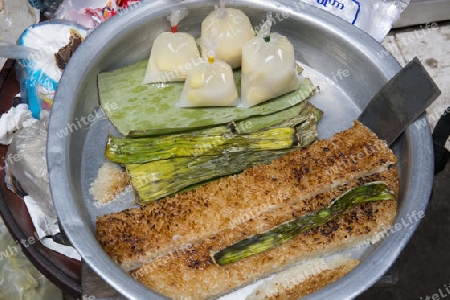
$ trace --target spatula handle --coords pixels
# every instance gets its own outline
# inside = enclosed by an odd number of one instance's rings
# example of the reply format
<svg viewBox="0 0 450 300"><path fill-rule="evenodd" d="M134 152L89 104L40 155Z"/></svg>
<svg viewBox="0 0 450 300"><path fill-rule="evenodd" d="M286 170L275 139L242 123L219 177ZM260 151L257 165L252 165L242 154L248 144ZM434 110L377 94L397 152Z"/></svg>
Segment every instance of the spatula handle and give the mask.
<svg viewBox="0 0 450 300"><path fill-rule="evenodd" d="M417 57L415 57L390 80L381 89L372 99L359 117L359 120L373 131L390 145L394 142L403 131L422 114L425 110L441 93L441 92L433 80L429 75Z"/></svg>

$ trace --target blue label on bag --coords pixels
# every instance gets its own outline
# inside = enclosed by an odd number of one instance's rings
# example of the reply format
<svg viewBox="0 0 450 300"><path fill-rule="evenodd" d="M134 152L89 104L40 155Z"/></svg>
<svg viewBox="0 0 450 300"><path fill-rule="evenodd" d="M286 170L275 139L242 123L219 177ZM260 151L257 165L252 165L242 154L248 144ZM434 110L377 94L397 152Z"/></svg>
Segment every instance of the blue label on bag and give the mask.
<svg viewBox="0 0 450 300"><path fill-rule="evenodd" d="M334 0L317 0L317 3L324 6L325 7L329 6L328 5L336 8L342 10L344 9L344 4L338 1Z"/></svg>
<svg viewBox="0 0 450 300"><path fill-rule="evenodd" d="M354 24L358 18L361 7L359 1L355 0L317 0L313 1L303 0L307 3L312 4L323 9L328 11L333 14L340 17L345 20Z"/></svg>

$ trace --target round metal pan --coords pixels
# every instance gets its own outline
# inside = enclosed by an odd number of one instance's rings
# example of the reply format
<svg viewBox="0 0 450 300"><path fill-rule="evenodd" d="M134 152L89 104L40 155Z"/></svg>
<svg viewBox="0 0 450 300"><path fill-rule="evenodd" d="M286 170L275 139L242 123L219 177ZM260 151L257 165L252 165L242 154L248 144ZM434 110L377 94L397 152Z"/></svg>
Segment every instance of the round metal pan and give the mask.
<svg viewBox="0 0 450 300"><path fill-rule="evenodd" d="M104 151L107 133L115 129L98 110L97 73L118 68L148 58L153 41L159 33L168 30L166 16L180 3L169 1L152 1L135 5L119 16L112 19L95 30L78 49L66 69L59 85L50 120L48 146L48 161L52 194L61 224L69 238L89 266L122 295L131 299L161 299L159 295L140 284L123 271L106 255L95 238L95 216L124 209L132 204L123 200L101 208L96 207L88 190L105 158ZM237 0L228 2L228 6L241 8L250 18L254 26L260 25L268 11L282 15L272 29L288 37L296 50L296 58L305 68L304 75L320 86L320 92L310 101L324 111L324 117L319 126L319 138L327 138L339 131L349 128L369 101L383 85L400 70L400 65L382 46L357 28L326 12L294 1L263 1ZM391 233L380 243L351 252L361 260L361 264L350 273L335 283L306 298L309 299L351 299L371 286L393 263L415 230L418 222L409 222L408 216L425 210L431 192L433 175L431 135L427 126L421 126L419 122L427 122L423 117L410 126L392 148L398 157L398 166L400 177L400 190L397 223L399 229ZM179 27L179 31L187 31L195 36L199 36L201 20L212 10L217 1L194 0L181 3L191 12ZM99 116L93 123L80 126L79 119L92 115Z"/></svg>

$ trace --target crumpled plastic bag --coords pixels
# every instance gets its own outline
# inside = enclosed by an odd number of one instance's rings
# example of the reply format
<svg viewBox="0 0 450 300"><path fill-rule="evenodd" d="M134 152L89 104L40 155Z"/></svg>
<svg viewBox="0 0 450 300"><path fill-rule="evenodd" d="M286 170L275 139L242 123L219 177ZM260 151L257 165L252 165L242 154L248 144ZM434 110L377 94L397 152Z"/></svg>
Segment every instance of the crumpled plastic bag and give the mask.
<svg viewBox="0 0 450 300"><path fill-rule="evenodd" d="M36 234L40 241L47 247L74 259L80 260L80 256L74 248L70 246L66 246L55 243L50 239L46 238L60 233L57 217L54 209L49 186L49 181L46 160L46 151L47 131L49 111L41 111L41 120L39 121L31 117L31 112L27 110L26 104L19 104L18 108L14 106L11 110L22 112L28 112L27 117L24 123L30 121L26 127L22 123L15 127L18 131L5 135L13 138L5 159L6 172L5 181L10 189L11 187L11 179L9 175L11 173L19 183L21 189L29 195L23 198L36 230ZM5 127L7 128L17 124L15 117L25 115L21 113L18 115L14 114ZM0 120L0 127L2 124L3 116ZM0 139L6 137L0 135Z"/></svg>
<svg viewBox="0 0 450 300"><path fill-rule="evenodd" d="M21 185L22 189L34 199L39 205L41 209L46 215L55 220L53 226L57 228L56 217L56 213L53 204L49 184L49 175L47 170L46 153L47 132L48 120L48 113L39 121L34 123L29 127L23 128L16 132L8 150L6 158L9 170Z"/></svg>
<svg viewBox="0 0 450 300"><path fill-rule="evenodd" d="M26 104L20 104L17 106L11 108L8 112L3 114L0 119L0 144L9 145L13 138L13 136L16 131L26 127L30 127L34 123L38 121L32 117L31 111L29 111Z"/></svg>
<svg viewBox="0 0 450 300"><path fill-rule="evenodd" d="M62 291L54 285L42 274L37 270L23 253L19 246L14 241L0 217L0 300L45 300L49 299L56 300L63 299Z"/></svg>
<svg viewBox="0 0 450 300"><path fill-rule="evenodd" d="M0 0L0 52L1 54L2 42L15 43L17 39L23 31L26 28L32 24L39 22L39 10L35 9L29 4L27 0ZM0 54L0 69L2 68L8 56L4 56Z"/></svg>
<svg viewBox="0 0 450 300"><path fill-rule="evenodd" d="M90 30L94 30L97 26L106 21L113 16L121 12L122 10L138 4L140 0L65 0L60 6L58 10L53 16L54 19L62 19L76 22Z"/></svg>
<svg viewBox="0 0 450 300"><path fill-rule="evenodd" d="M292 44L286 37L275 32L270 32L272 24L271 14L269 13L267 19L258 35L249 41L245 43L242 49L242 70L241 93L241 102L238 107L248 108L268 100L297 89L301 82L297 70L297 66L295 61L294 48Z"/></svg>

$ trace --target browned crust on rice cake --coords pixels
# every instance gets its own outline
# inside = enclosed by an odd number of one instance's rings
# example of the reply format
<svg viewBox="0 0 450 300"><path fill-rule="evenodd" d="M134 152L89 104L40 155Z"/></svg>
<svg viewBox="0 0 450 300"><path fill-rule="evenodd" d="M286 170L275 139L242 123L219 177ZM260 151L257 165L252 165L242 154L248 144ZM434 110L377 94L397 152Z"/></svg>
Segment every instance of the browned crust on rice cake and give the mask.
<svg viewBox="0 0 450 300"><path fill-rule="evenodd" d="M257 215L280 206L306 200L331 188L363 176L381 171L396 162L396 157L383 141L379 140L374 133L360 123L356 121L352 128L336 134L331 139L319 141L304 149L292 152L268 165L258 165L238 175L221 178L217 181L188 192L175 195L147 205L140 208L130 209L117 213L108 214L97 219L97 238L104 250L125 270L130 270L163 255L167 254L187 244L194 243L226 229L248 221L252 214Z"/></svg>
<svg viewBox="0 0 450 300"><path fill-rule="evenodd" d="M246 237L262 232L280 224L285 221L318 209L329 206L332 200L355 186L374 181L385 181L396 193L398 189L398 176L395 168L391 168L384 172L357 179L319 195L303 203L299 202L294 205L285 205L255 218L250 217L248 222L235 226L193 245L189 245L166 256L157 258L154 262L147 264L131 273L133 277L150 288L175 299L201 299L215 297L221 295L246 284L290 266L296 262L346 249L369 241L375 236L389 228L395 218L397 205L396 201L365 203L347 214L323 226L300 235L291 241L275 249L242 260L236 263L220 267L214 264L210 256L210 251L218 251Z"/></svg>
<svg viewBox="0 0 450 300"><path fill-rule="evenodd" d="M287 288L284 286L276 291L276 292L266 296L264 299L267 300L297 300L302 297L308 295L317 291L323 288L336 281L348 273L352 270L359 264L359 260L353 259L349 259L346 263L335 268L330 270L325 270L318 274L310 276L305 280L299 283Z"/></svg>

